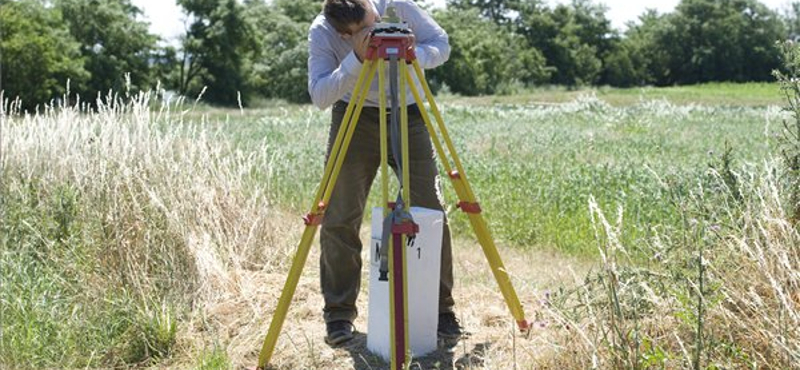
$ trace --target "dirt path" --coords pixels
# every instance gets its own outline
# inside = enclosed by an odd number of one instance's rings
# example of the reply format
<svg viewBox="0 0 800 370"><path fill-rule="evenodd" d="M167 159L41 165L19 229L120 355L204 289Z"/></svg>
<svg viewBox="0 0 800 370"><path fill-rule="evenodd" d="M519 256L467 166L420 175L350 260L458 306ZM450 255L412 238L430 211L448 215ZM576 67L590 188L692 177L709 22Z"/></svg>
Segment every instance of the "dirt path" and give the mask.
<svg viewBox="0 0 800 370"><path fill-rule="evenodd" d="M542 359L546 352L557 348L553 335L554 326L539 311L549 292L575 285L575 280L582 280L592 265L588 262L550 252L526 251L500 247L499 251L507 268L511 271L513 284L526 312L527 319L533 322L533 328L527 339L516 333L514 321L508 310L479 245L472 241L458 240L454 251L456 284L454 291L458 318L470 335L454 344L440 345L437 351L415 361L411 369L460 369L481 368L504 369L542 367ZM358 304L361 314L354 324L358 332L356 338L345 346L332 348L324 343L324 324L321 316L322 300L318 290L318 245L314 247L310 256L271 364L278 369L388 369L389 365L366 349L368 270L364 268L362 290ZM238 365L253 365L257 359L257 351L260 347L260 341L240 357L232 352L232 360ZM268 283L280 292L283 281L274 275ZM262 335L266 333L268 319L261 325Z"/></svg>

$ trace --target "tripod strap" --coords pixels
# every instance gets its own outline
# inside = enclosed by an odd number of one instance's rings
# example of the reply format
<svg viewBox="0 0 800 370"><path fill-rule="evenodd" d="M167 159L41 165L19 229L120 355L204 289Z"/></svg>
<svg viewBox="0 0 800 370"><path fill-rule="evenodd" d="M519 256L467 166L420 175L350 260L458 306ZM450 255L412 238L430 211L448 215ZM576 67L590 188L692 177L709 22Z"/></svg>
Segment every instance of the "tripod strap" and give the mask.
<svg viewBox="0 0 800 370"><path fill-rule="evenodd" d="M395 161L395 167L394 169L400 184L400 188L394 206L384 219L382 231L382 247L380 253L380 280L386 281L389 268L389 240L393 235L398 236L399 234L395 232L396 228L401 226L405 223L409 222L413 224L413 218L405 204L402 194L403 184L403 165L401 145L400 114L400 110L398 98L398 80L399 76L398 65L398 60L396 56L391 56L389 62L391 117L389 135L389 139L393 157ZM413 238L413 233L408 237ZM398 242L397 246L401 246Z"/></svg>
<svg viewBox="0 0 800 370"><path fill-rule="evenodd" d="M401 148L400 117L400 110L398 96L398 79L399 75L398 68L398 60L396 56L391 56L389 63L390 91L391 114L390 129L390 140L392 153L395 164L395 171L399 182L402 195L403 186L403 168Z"/></svg>

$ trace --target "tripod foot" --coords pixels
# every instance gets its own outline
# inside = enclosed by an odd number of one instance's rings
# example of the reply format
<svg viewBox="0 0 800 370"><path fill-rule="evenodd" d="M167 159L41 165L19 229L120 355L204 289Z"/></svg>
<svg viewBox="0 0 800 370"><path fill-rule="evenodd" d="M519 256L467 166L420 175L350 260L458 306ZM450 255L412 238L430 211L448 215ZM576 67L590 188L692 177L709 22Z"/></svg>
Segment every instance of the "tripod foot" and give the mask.
<svg viewBox="0 0 800 370"><path fill-rule="evenodd" d="M526 320L521 320L516 322L521 332L525 332L529 331L530 327L530 323Z"/></svg>
<svg viewBox="0 0 800 370"><path fill-rule="evenodd" d="M520 333L525 339L529 339L531 337L531 333L533 332L531 323L526 320L521 320L516 322L520 331Z"/></svg>

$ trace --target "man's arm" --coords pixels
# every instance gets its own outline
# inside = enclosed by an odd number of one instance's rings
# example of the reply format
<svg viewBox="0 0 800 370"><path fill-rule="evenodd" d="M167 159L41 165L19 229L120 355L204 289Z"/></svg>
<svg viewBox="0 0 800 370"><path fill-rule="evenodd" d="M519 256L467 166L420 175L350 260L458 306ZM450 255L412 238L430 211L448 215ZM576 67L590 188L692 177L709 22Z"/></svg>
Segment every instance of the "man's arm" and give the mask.
<svg viewBox="0 0 800 370"><path fill-rule="evenodd" d="M403 4L402 8L398 7L398 15L408 23L414 34L416 39L415 53L420 66L425 69L431 69L440 66L448 60L450 52L449 38L446 32L437 24L433 18L418 6L415 2L409 0L404 2L396 1L396 5Z"/></svg>
<svg viewBox="0 0 800 370"><path fill-rule="evenodd" d="M309 29L308 90L313 104L320 109L325 109L349 92L354 89L356 80L361 69L362 64L353 52L348 53L340 65L335 54L330 45L330 36L322 26L315 21Z"/></svg>

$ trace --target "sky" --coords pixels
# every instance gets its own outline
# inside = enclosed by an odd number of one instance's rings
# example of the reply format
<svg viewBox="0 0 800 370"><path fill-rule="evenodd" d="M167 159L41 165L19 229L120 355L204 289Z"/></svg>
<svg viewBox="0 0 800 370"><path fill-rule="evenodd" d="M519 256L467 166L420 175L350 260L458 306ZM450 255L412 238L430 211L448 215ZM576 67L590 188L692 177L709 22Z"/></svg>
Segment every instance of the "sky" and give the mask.
<svg viewBox="0 0 800 370"><path fill-rule="evenodd" d="M184 31L183 22L185 18L175 0L133 0L131 1L145 12L145 20L151 24L151 31L167 40L173 40ZM679 2L678 0L595 0L608 6L607 15L616 29L624 30L626 22L633 21L648 8L655 9L660 13L671 12ZM788 4L790 0L760 0L764 4L773 9L782 9ZM444 6L445 0L425 0L436 6ZM559 3L569 3L569 0L549 0L551 5Z"/></svg>

